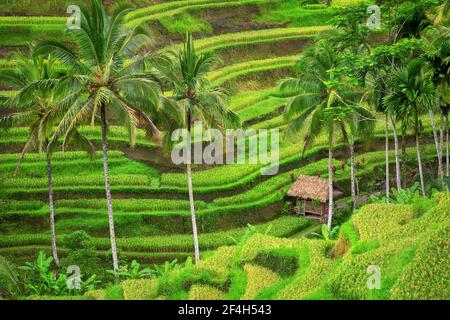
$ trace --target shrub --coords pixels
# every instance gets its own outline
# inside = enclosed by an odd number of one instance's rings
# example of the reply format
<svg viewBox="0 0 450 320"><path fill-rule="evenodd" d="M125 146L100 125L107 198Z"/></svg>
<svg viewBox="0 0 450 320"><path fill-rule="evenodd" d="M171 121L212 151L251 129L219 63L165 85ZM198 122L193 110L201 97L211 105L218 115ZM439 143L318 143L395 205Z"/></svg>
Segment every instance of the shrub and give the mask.
<svg viewBox="0 0 450 320"><path fill-rule="evenodd" d="M92 238L84 231L80 230L81 231L75 231L69 234L66 234L63 239L64 246L70 250L87 249L92 247L93 246L92 242Z"/></svg>

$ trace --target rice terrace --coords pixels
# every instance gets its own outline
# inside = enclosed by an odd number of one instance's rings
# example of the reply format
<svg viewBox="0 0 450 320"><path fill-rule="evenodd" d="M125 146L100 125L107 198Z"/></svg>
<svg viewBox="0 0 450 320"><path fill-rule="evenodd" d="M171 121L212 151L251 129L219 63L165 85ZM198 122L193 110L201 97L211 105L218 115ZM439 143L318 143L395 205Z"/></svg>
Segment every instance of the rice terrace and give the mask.
<svg viewBox="0 0 450 320"><path fill-rule="evenodd" d="M449 112L450 108L450 3L446 0L122 0L0 0L0 300L449 300L450 292ZM182 312L190 314L188 302ZM254 313L269 312L258 307Z"/></svg>

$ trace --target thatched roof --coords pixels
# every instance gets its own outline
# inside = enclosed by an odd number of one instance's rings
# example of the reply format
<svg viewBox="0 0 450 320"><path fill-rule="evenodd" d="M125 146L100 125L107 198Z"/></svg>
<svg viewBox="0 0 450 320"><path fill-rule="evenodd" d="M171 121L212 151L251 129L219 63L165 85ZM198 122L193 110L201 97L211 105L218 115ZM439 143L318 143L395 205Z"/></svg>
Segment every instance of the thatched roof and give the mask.
<svg viewBox="0 0 450 320"><path fill-rule="evenodd" d="M292 185L287 194L289 196L299 198L306 200L318 200L324 203L327 202L329 193L328 192L328 180L314 176L301 175L293 185ZM335 189L333 193L336 197L341 191Z"/></svg>

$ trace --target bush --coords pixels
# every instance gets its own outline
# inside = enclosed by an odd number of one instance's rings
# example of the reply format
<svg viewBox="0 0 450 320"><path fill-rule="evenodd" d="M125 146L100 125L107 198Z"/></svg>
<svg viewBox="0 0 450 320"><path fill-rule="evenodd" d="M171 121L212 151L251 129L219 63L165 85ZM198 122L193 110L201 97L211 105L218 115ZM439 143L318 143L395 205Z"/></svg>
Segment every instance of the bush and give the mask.
<svg viewBox="0 0 450 320"><path fill-rule="evenodd" d="M84 231L79 230L81 231L75 231L71 233L64 236L63 241L65 247L70 250L86 249L91 248L93 247L92 240L90 236Z"/></svg>
<svg viewBox="0 0 450 320"><path fill-rule="evenodd" d="M88 248L84 249L70 250L66 256L62 258L60 262L62 271L66 271L69 266L75 265L80 267L81 274L86 277L86 276L99 275L99 278L102 279L103 268L100 262L100 260L97 256L97 251L93 248Z"/></svg>

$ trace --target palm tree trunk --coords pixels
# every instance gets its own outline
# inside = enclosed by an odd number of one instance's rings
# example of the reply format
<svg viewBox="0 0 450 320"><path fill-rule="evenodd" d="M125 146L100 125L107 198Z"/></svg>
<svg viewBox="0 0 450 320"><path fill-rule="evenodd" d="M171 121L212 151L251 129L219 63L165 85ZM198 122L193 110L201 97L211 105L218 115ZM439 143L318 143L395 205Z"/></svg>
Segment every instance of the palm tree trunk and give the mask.
<svg viewBox="0 0 450 320"><path fill-rule="evenodd" d="M333 171L332 167L333 153L333 125L331 125L329 136L329 144L328 165L328 186L329 198L328 217L327 226L329 231L331 231L333 212L334 203L333 194L334 189L333 186Z"/></svg>
<svg viewBox="0 0 450 320"><path fill-rule="evenodd" d="M440 152L439 144L439 140L435 123L434 118L434 114L432 110L429 110L429 115L432 127L433 135L435 143L436 150L438 159L438 176L441 181L443 178L443 173L442 158Z"/></svg>
<svg viewBox="0 0 450 320"><path fill-rule="evenodd" d="M103 163L104 171L104 175L106 195L108 214L111 247L113 263L113 267L114 271L118 271L119 267L117 251L115 233L113 212L112 199L111 193L109 172L108 165L108 158L106 128L106 112L105 107L102 103L101 108L101 121L102 141Z"/></svg>
<svg viewBox="0 0 450 320"><path fill-rule="evenodd" d="M443 161L443 153L444 135L444 114L442 109L441 108L440 117L440 127L439 146L439 153L442 165L442 174L444 174Z"/></svg>
<svg viewBox="0 0 450 320"><path fill-rule="evenodd" d="M395 120L391 115L391 121L393 129L394 137L395 153L396 173L396 182L397 190L400 190L401 188L400 160L399 157L399 147L398 134L396 126Z"/></svg>
<svg viewBox="0 0 450 320"><path fill-rule="evenodd" d="M56 241L55 222L55 213L54 198L52 186L52 176L51 155L48 149L46 154L47 160L47 168L48 184L49 206L50 221L51 235L51 239L52 253L54 261L57 267L61 265L58 257ZM47 144L48 146L48 141Z"/></svg>
<svg viewBox="0 0 450 320"><path fill-rule="evenodd" d="M191 163L192 155L187 161L187 169L188 187L189 199L191 215L193 234L194 244L194 249L195 263L198 263L200 260L200 256L198 236L197 226L193 192L192 177ZM187 115L188 140L187 145L188 143L188 148L191 148L190 140L191 138L191 114L189 109Z"/></svg>
<svg viewBox="0 0 450 320"><path fill-rule="evenodd" d="M350 134L350 152L351 158L350 160L351 164L350 168L351 172L351 193L353 206L353 210L357 209L356 208L356 188L355 169L355 160L354 143L354 139L353 134Z"/></svg>
<svg viewBox="0 0 450 320"><path fill-rule="evenodd" d="M385 152L386 170L385 168L386 174L385 172L386 178L386 183L385 181L386 187L386 200L388 204L389 202L389 193L390 189L389 178L389 127L388 114L386 111L385 116Z"/></svg>
<svg viewBox="0 0 450 320"><path fill-rule="evenodd" d="M449 117L447 112L446 117L446 123L445 127L446 133L446 175L448 178L449 174L449 137Z"/></svg>
<svg viewBox="0 0 450 320"><path fill-rule="evenodd" d="M416 148L419 173L421 187L422 195L425 196L425 189L424 178L423 174L421 158L420 149L419 130L419 122L417 113L416 111L415 118L415 136Z"/></svg>
<svg viewBox="0 0 450 320"><path fill-rule="evenodd" d="M402 188L405 189L406 189L407 185L407 174L406 160L407 156L406 151L406 135L405 128L402 127Z"/></svg>

